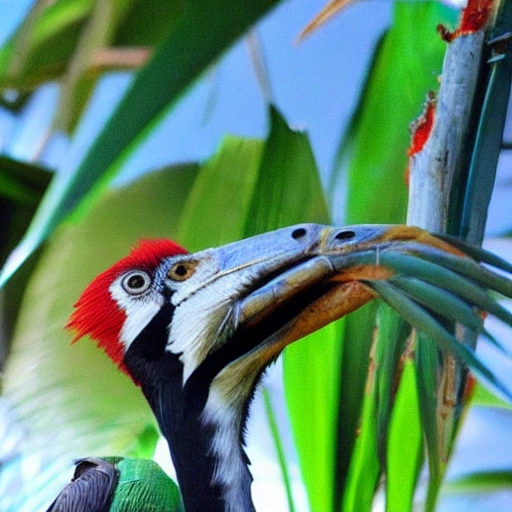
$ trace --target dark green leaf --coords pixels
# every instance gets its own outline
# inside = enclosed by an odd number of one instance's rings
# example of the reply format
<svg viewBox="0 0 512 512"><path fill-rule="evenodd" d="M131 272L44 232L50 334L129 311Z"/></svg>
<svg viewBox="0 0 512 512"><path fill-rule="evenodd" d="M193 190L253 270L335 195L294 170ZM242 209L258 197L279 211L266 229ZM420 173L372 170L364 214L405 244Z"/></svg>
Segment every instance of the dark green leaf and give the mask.
<svg viewBox="0 0 512 512"><path fill-rule="evenodd" d="M465 493L470 492L479 493L500 490L510 490L512 487L512 471L508 471L485 471L473 473L466 475L450 481L446 484L444 488L447 492L456 493Z"/></svg>
<svg viewBox="0 0 512 512"><path fill-rule="evenodd" d="M407 320L412 325L419 330L421 330L435 341L441 349L452 352L458 359L464 363L479 376L507 397L512 400L512 395L503 385L498 379L476 355L473 350L464 345L451 334L441 325L426 311L413 301L408 298L387 282L379 281L373 281L368 283L384 300Z"/></svg>
<svg viewBox="0 0 512 512"><path fill-rule="evenodd" d="M73 173L59 175L50 188L29 230L17 250L0 275L0 287L4 284L23 262L80 203L94 191L98 192L118 170L125 159L156 124L166 109L172 108L195 80L240 36L255 22L275 5L278 0L256 0L243 5L235 0L225 0L213 3L208 0L194 0L189 3L147 65L139 71L131 87L81 163Z"/></svg>

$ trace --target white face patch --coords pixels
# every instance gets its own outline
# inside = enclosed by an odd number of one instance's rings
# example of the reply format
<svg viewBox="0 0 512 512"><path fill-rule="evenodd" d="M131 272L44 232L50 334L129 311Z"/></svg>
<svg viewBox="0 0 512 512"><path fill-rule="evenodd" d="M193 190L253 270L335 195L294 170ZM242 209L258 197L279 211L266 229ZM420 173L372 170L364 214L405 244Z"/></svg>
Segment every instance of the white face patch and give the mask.
<svg viewBox="0 0 512 512"><path fill-rule="evenodd" d="M173 284L174 292L171 300L175 308L169 336L168 350L179 355L184 367L183 372L183 384L193 372L212 351L225 343L237 327L235 317L236 301L264 270L264 264L254 264L229 270L224 272L218 270L221 266L214 251L204 251L192 277L184 282Z"/></svg>
<svg viewBox="0 0 512 512"><path fill-rule="evenodd" d="M178 304L175 309L171 326L168 348L173 353L180 354L180 359L184 366L183 373L183 384L192 373L214 348L225 341L229 337L236 327L233 323L232 307L234 299L239 291L240 285L238 277L234 275L229 275L221 278L198 290L185 301Z"/></svg>
<svg viewBox="0 0 512 512"><path fill-rule="evenodd" d="M162 295L155 290L151 290L145 294L137 295L130 295L122 286L119 278L110 286L109 290L112 297L118 305L126 314L126 319L120 334L120 340L125 347L125 353L132 343L158 312L161 308L164 300Z"/></svg>

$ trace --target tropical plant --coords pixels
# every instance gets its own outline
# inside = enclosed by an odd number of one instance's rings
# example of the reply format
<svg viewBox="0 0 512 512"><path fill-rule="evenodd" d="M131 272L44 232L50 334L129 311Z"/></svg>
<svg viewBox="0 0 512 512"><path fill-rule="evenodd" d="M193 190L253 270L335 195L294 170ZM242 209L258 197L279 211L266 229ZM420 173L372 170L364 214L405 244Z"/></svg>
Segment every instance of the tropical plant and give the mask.
<svg viewBox="0 0 512 512"><path fill-rule="evenodd" d="M255 0L244 3L231 0L150 1L37 0L0 50L0 84L5 121L20 130L28 123L31 108L45 109L52 114L36 156L17 158L15 149L5 144L0 159L0 213L3 217L0 285L2 289L0 356L3 367L2 391L9 420L0 442L0 510L40 510L69 478L73 458L96 455L152 457L158 440L157 426L139 392L92 344L82 342L72 347L63 326L77 297L91 278L126 253L139 237L169 236L193 251L297 222L412 223L480 244L500 150L510 88L512 12L510 0L470 3L458 23L459 12L437 2L394 2L390 24L377 40L353 114L341 141L332 170L318 154L324 120L306 133L292 129L281 111L292 110L285 92L273 94L270 82L287 90L266 68L268 63L260 46L269 24L285 19L301 0L277 8L278 0ZM424 332L411 333L405 308L399 314L376 301L289 348L284 357L283 373L289 419L310 511L368 511L385 495L386 511L411 511L418 500L426 510L435 510L463 419L471 406L491 407L510 420L510 407L476 384L461 365L439 349ZM226 62L242 49L223 54L244 34L262 93L251 99L268 118L268 133L263 137L235 136L236 121L215 138L216 150L198 134L190 137L202 147L187 164L167 152L157 168L135 156L165 122L167 139L186 144L171 131L189 124L172 124L184 114L198 118L197 95L208 91L202 106L211 125L215 109L222 113L223 97L217 87ZM291 509L300 509L292 490L292 470L283 423L276 420L276 390L265 390L265 403ZM452 492L511 488L511 468L493 467L449 482L445 489ZM311 26L318 30L300 48L312 48L319 64L341 58L326 38L320 50L313 39L331 29L321 24L345 2L332 1ZM439 160L451 174L448 183L436 188L427 171ZM368 4L353 7L343 15L358 25L378 7ZM430 96L415 128L411 148L407 127L418 115L428 91L440 91ZM343 100L341 94L323 97L325 112ZM461 340L474 346L475 338L459 329ZM230 102L247 101L233 88ZM307 104L307 97L293 98L292 104ZM41 105L47 98L57 98L54 106ZM315 89L315 76L309 76L306 85ZM277 65L286 76L287 61ZM409 189L404 175L409 166ZM135 167L137 178L127 180Z"/></svg>

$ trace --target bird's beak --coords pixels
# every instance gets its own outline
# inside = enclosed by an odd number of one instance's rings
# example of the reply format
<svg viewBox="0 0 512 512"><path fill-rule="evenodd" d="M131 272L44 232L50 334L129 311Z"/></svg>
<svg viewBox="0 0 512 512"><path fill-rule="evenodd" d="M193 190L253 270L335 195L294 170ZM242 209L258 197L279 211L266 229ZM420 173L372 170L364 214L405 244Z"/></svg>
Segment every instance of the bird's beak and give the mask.
<svg viewBox="0 0 512 512"><path fill-rule="evenodd" d="M380 263L382 252L399 250L410 251L432 248L445 252L460 254L456 249L425 231L417 228L399 225L363 225L338 228L313 225L305 225L287 228L239 242L239 256L251 254L256 247L275 248L275 255L268 259L267 271L255 288L239 301L237 309L237 325L239 330L261 330L261 325L272 324L280 331L273 341L281 350L288 344L357 309L377 296L376 292L365 283L371 281L386 280L392 278L396 272ZM276 315L281 321L275 320Z"/></svg>
<svg viewBox="0 0 512 512"><path fill-rule="evenodd" d="M173 294L174 316L171 326L169 350L179 355L184 365L183 382L190 381L190 390L199 380L210 381L217 375L226 382L218 389L234 390L250 374L252 379L289 344L351 312L378 296L386 302L414 327L421 329L489 381L494 382L492 375L475 357L472 351L462 344L439 323L436 315L468 327L475 332L483 332L480 311L486 311L512 325L512 315L492 298L486 289L512 298L512 281L478 264L482 262L511 273L512 266L495 256L443 235L435 236L419 228L397 225L362 225L339 228L306 224L282 229L188 256L195 271L186 286Z"/></svg>
<svg viewBox="0 0 512 512"><path fill-rule="evenodd" d="M309 224L304 224L278 230L187 256L198 268L188 284L175 296L176 318L180 317L180 306L187 303L196 315L192 327L189 321L173 321L174 338L180 340L202 339L195 352L182 347L178 341L174 342L174 349L186 358L188 353L194 362L186 366L192 371L198 363L219 350L230 351L225 357L232 361L257 350L262 357L261 363L274 357L287 345L358 308L378 295L367 283L376 280L386 280L393 276L394 271L380 264L381 253L401 247L414 250L420 247L438 248L443 251L454 252L452 247L420 229L401 226L367 225L338 228ZM190 374L186 369L185 378ZM210 344L203 340L213 340Z"/></svg>

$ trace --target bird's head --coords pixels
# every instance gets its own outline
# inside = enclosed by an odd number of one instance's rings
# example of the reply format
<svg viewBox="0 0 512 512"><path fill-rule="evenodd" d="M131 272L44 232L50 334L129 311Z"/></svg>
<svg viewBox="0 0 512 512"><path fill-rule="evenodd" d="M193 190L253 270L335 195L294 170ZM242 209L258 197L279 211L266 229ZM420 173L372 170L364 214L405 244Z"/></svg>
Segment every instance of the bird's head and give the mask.
<svg viewBox="0 0 512 512"><path fill-rule="evenodd" d="M197 372L211 380L226 367L249 356L251 373L258 374L292 340L290 330L306 309L330 287L321 277L330 271L329 262L318 258L318 249L329 235L332 229L314 225L300 225L192 254L170 240L145 240L140 242L131 253L95 278L80 296L67 325L75 334L74 342L85 335L90 336L122 370L128 373L138 385L144 377L137 361L156 362L166 354L174 354L182 365L182 385ZM310 318L308 331L319 327ZM240 364L236 370L240 376Z"/></svg>
<svg viewBox="0 0 512 512"><path fill-rule="evenodd" d="M130 345L163 304L165 293L163 285L162 265L168 259L188 252L170 239L151 239L140 241L130 254L97 276L88 286L74 305L75 309L66 326L75 333L74 342L87 335L94 339L120 369L131 375L125 364L124 356Z"/></svg>
<svg viewBox="0 0 512 512"><path fill-rule="evenodd" d="M128 373L137 384L141 384L150 366L169 354L179 360L182 386L198 375L210 382L230 366L236 370L223 375L228 380L257 375L290 343L371 300L377 294L363 282L369 279L385 279L393 273L378 263L379 251L409 241L441 246L446 244L416 228L382 226L357 226L346 228L334 228L310 224L304 224L281 229L220 247L191 254L174 242L166 239L140 241L131 253L95 278L79 298L67 326L75 335L74 341L89 335L123 371ZM375 253L375 261L361 265L344 263L350 258L369 251Z"/></svg>

